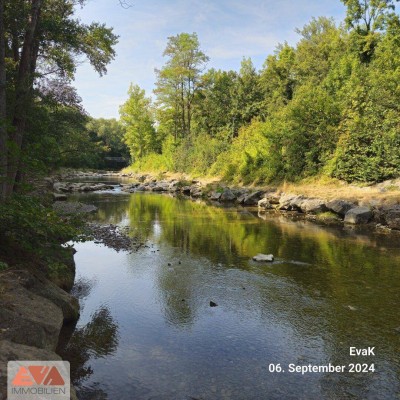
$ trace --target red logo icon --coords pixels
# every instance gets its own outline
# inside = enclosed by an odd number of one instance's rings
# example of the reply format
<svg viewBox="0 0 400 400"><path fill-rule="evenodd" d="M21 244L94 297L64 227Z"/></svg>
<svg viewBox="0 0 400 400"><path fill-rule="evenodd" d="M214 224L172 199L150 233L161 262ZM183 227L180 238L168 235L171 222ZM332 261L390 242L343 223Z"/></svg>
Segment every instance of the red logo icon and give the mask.
<svg viewBox="0 0 400 400"><path fill-rule="evenodd" d="M65 382L58 370L55 366L51 367L47 366L33 366L23 367L21 366L18 371L12 382L12 386L31 386L35 385L52 386L61 386L65 385Z"/></svg>

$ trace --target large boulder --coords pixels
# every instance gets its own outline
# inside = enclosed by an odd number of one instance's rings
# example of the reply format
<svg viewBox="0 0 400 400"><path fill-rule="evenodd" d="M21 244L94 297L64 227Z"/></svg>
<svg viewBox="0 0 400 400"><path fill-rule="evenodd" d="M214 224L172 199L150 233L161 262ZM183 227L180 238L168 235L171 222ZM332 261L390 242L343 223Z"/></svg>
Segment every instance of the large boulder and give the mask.
<svg viewBox="0 0 400 400"><path fill-rule="evenodd" d="M222 202L231 202L235 200L236 200L236 196L229 188L225 188L227 189L224 189L221 195L220 200Z"/></svg>
<svg viewBox="0 0 400 400"><path fill-rule="evenodd" d="M278 208L279 210L290 211L301 211L301 207L303 200L304 202L304 197L301 195L288 194L284 194L280 197L279 202Z"/></svg>
<svg viewBox="0 0 400 400"><path fill-rule="evenodd" d="M353 224L362 224L367 223L372 219L373 215L372 211L368 208L364 207L355 207L351 209L345 214L344 222L346 223Z"/></svg>
<svg viewBox="0 0 400 400"><path fill-rule="evenodd" d="M396 205L392 206L386 206L379 209L377 213L379 217L380 222L392 229L399 230L400 230L400 205Z"/></svg>
<svg viewBox="0 0 400 400"><path fill-rule="evenodd" d="M263 191L257 191L252 193L251 193L244 197L242 205L243 204L249 206L257 205L258 201L264 196L265 192Z"/></svg>
<svg viewBox="0 0 400 400"><path fill-rule="evenodd" d="M214 191L212 192L211 192L209 196L210 200L215 201L219 201L222 195L222 193L220 192Z"/></svg>
<svg viewBox="0 0 400 400"><path fill-rule="evenodd" d="M309 214L316 214L321 213L327 211L327 208L325 203L326 202L321 199L304 199L301 203L300 207L302 212Z"/></svg>
<svg viewBox="0 0 400 400"><path fill-rule="evenodd" d="M58 342L58 338L63 322L63 315L61 309L55 305L52 301L31 292L17 282L7 280L2 282L1 286L2 290L0 296L0 340L9 340L17 343L54 351Z"/></svg>
<svg viewBox="0 0 400 400"><path fill-rule="evenodd" d="M75 321L79 318L79 303L77 299L38 273L34 275L25 270L19 270L17 271L9 271L8 273L0 275L0 286L12 285L12 282L17 282L25 288L36 295L41 296L51 301L62 310L64 323Z"/></svg>
<svg viewBox="0 0 400 400"><path fill-rule="evenodd" d="M338 199L334 199L326 203L326 206L328 210L333 212L337 214L342 217L344 217L347 212L351 209L355 207L355 205L354 204L347 201Z"/></svg>

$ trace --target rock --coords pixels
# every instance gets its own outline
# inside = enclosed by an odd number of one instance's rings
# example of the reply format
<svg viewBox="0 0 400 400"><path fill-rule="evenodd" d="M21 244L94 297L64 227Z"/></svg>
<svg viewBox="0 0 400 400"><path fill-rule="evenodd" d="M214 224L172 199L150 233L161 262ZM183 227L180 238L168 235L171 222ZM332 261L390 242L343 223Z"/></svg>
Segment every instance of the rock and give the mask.
<svg viewBox="0 0 400 400"><path fill-rule="evenodd" d="M53 210L59 214L62 215L83 214L96 212L97 211L97 207L93 205L90 205L78 202L70 202L58 201L53 203Z"/></svg>
<svg viewBox="0 0 400 400"><path fill-rule="evenodd" d="M382 215L384 223L391 229L398 230L400 230L400 205L395 205L397 206L387 206L383 208L380 210L380 214Z"/></svg>
<svg viewBox="0 0 400 400"><path fill-rule="evenodd" d="M367 223L371 220L373 215L370 209L369 208L361 207L357 207L350 209L345 215L344 221L345 223L354 224L360 224Z"/></svg>
<svg viewBox="0 0 400 400"><path fill-rule="evenodd" d="M303 200L304 202L304 197L300 195L287 194L283 194L280 199L279 202L278 208L279 210L292 211L301 211L301 207Z"/></svg>
<svg viewBox="0 0 400 400"><path fill-rule="evenodd" d="M271 205L278 205L280 201L280 197L282 197L277 193L275 192L265 193L265 197Z"/></svg>
<svg viewBox="0 0 400 400"><path fill-rule="evenodd" d="M179 182L175 180L173 181L171 181L168 186L168 191L171 192L178 192L179 190Z"/></svg>
<svg viewBox="0 0 400 400"><path fill-rule="evenodd" d="M245 205L251 206L252 205L256 205L261 198L263 197L264 193L263 191L257 191L250 194L249 194L244 198L243 203Z"/></svg>
<svg viewBox="0 0 400 400"><path fill-rule="evenodd" d="M54 182L53 189L57 192L68 192L69 190L66 185L65 183L60 182L56 182L55 184Z"/></svg>
<svg viewBox="0 0 400 400"><path fill-rule="evenodd" d="M49 350L55 350L57 345L59 335L63 322L63 315L59 307L49 300L45 298L32 293L17 282L9 281L4 281L1 286L2 288L2 294L0 300L0 340L9 340L17 343Z"/></svg>
<svg viewBox="0 0 400 400"><path fill-rule="evenodd" d="M326 202L321 199L304 199L301 203L300 207L302 212L312 214L316 214L321 213L327 211L327 208L325 203Z"/></svg>
<svg viewBox="0 0 400 400"><path fill-rule="evenodd" d="M214 191L209 195L210 200L214 201L218 201L221 198L222 194L222 193Z"/></svg>
<svg viewBox="0 0 400 400"><path fill-rule="evenodd" d="M253 261L262 262L273 262L274 260L274 256L271 254L267 254L269 255L259 253L251 259L253 259Z"/></svg>
<svg viewBox="0 0 400 400"><path fill-rule="evenodd" d="M228 188L224 189L221 195L220 200L222 202L231 202L235 200L236 198L235 194Z"/></svg>
<svg viewBox="0 0 400 400"><path fill-rule="evenodd" d="M65 194L57 193L53 193L53 200L56 201L65 201L67 200L67 196Z"/></svg>
<svg viewBox="0 0 400 400"><path fill-rule="evenodd" d="M210 301L210 307L217 307L218 305L218 304L212 301Z"/></svg>
<svg viewBox="0 0 400 400"><path fill-rule="evenodd" d="M326 203L326 206L328 210L333 212L341 216L342 217L344 217L347 212L351 209L355 207L355 205L354 204L343 200L336 199Z"/></svg>
<svg viewBox="0 0 400 400"><path fill-rule="evenodd" d="M194 198L198 198L202 196L202 190L200 186L192 186L190 190L190 196Z"/></svg>
<svg viewBox="0 0 400 400"><path fill-rule="evenodd" d="M79 318L79 303L77 299L66 292L44 277L37 274L34 275L27 271L23 270L11 271L8 273L0 276L0 286L9 284L11 282L17 282L32 293L44 297L52 302L62 310L64 323L75 321Z"/></svg>
<svg viewBox="0 0 400 400"><path fill-rule="evenodd" d="M258 208L266 209L271 207L271 205L267 199L265 198L264 198L258 201Z"/></svg>

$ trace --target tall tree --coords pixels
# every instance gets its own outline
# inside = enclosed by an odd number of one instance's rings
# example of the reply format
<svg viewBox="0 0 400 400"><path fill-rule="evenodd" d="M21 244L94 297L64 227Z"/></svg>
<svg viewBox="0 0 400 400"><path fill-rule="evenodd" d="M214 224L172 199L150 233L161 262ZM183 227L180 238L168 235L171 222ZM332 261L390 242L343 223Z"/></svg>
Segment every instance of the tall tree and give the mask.
<svg viewBox="0 0 400 400"><path fill-rule="evenodd" d="M125 141L129 148L131 155L133 161L139 160L144 156L152 152L155 152L159 150L159 143L157 139L154 124L153 114L151 110L151 100L145 96L145 91L141 89L138 85L131 84L128 92L129 98L120 108L120 112L121 120L124 125L126 130L125 137Z"/></svg>
<svg viewBox="0 0 400 400"><path fill-rule="evenodd" d="M84 0L18 0L6 3L6 17L4 23L6 31L6 56L12 60L7 84L10 89L12 102L8 109L8 117L13 125L9 132L8 165L8 183L7 194L10 195L14 189L16 178L22 167L21 162L24 143L28 138L29 127L28 123L31 107L36 96L40 81L45 77L49 79L63 78L68 82L73 79L77 63L77 56L86 56L96 71L102 74L106 72L106 66L113 58L115 54L113 47L117 41L117 37L104 25L96 23L85 25L74 17L76 5L83 4Z"/></svg>
<svg viewBox="0 0 400 400"><path fill-rule="evenodd" d="M200 49L199 41L196 33L190 34L186 33L182 33L175 36L169 37L167 46L163 54L168 60L165 66L160 70L156 70L158 77L155 91L158 100L158 104L162 107L170 114L172 113L176 129L175 134L176 138L186 136L190 134L192 128L193 102L195 98L195 94L199 87L200 75L204 71L206 64L209 59Z"/></svg>
<svg viewBox="0 0 400 400"><path fill-rule="evenodd" d="M354 33L354 42L359 51L361 61L368 64L372 58L380 36L378 32L383 30L388 21L395 16L394 11L395 7L394 3L400 0L341 0L347 8L345 21L347 28L352 29Z"/></svg>

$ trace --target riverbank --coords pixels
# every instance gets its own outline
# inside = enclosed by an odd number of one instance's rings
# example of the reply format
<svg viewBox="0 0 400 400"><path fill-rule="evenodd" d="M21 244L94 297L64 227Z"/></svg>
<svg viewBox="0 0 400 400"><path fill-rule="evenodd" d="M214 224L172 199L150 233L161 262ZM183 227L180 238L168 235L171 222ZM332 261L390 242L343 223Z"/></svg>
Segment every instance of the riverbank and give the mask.
<svg viewBox="0 0 400 400"><path fill-rule="evenodd" d="M324 184L319 183L285 184L275 187L245 187L229 186L223 182L197 179L192 179L182 176L163 174L159 175L145 174L101 172L79 172L69 171L59 176L60 181L54 181L53 188L55 192L54 197L64 196L68 193L97 191L114 189L111 185L95 182L73 182L74 179L81 180L85 178L98 178L105 177L128 178L131 182L118 185L121 191L129 193L146 192L168 193L172 195L182 195L194 200L203 200L216 204L227 204L232 203L247 207L258 207L259 213L279 213L290 217L294 216L329 224L365 225L385 232L400 231L400 179L388 181L379 184L363 187L352 185L337 181L330 181Z"/></svg>

